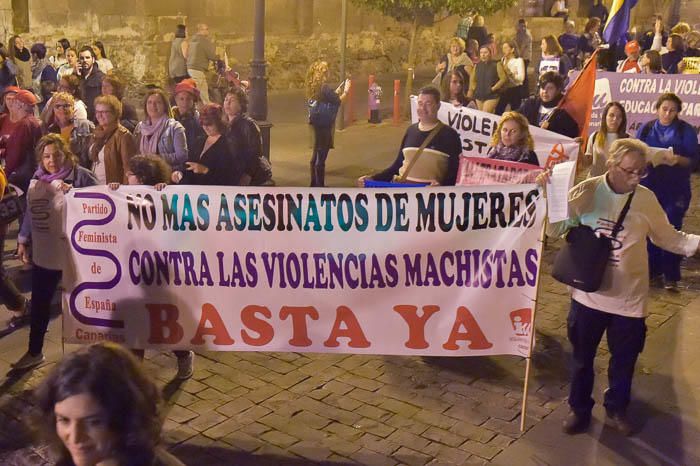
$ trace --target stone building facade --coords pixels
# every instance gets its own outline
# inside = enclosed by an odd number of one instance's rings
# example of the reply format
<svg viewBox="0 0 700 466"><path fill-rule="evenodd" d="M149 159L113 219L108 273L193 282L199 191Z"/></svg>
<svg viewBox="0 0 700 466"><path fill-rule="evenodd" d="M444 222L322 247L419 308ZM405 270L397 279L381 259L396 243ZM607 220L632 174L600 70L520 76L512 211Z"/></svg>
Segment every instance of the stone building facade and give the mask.
<svg viewBox="0 0 700 466"><path fill-rule="evenodd" d="M109 57L134 90L144 83L164 83L167 76L167 59L176 24L185 22L193 32L197 23L206 22L209 26L221 57L227 55L234 69L247 77L252 53L254 0L0 0L0 21L5 41L14 33L22 33L27 43L44 42L52 51L57 39L65 37L78 46L97 40L104 42ZM326 58L334 68L339 60L340 0L266 0L266 53L270 89L301 87L308 64L318 58ZM373 12L361 10L350 1L348 24L348 67L357 77L372 73L397 72L404 70L409 39L408 26ZM458 18L449 18L422 30L419 41L417 65L432 66L446 48L445 44L454 32ZM634 20L643 23L657 11L670 12L673 2L680 2L680 10L686 18L700 18L700 0L640 0L634 11ZM547 0L522 0L515 8L487 17L487 27L499 37L511 36L516 18L532 12L533 1L543 3ZM561 30L561 19L537 17L529 19L534 38ZM584 16L591 0L569 0L573 16Z"/></svg>

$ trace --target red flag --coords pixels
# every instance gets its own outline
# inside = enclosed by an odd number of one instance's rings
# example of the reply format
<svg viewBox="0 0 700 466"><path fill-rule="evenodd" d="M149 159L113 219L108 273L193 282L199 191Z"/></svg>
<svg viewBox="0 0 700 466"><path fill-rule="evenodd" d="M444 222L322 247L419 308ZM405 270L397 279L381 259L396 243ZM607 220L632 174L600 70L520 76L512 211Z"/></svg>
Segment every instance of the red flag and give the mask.
<svg viewBox="0 0 700 466"><path fill-rule="evenodd" d="M577 123L580 129L580 135L585 141L587 137L588 129L591 117L593 102L595 93L595 89L597 62L597 49L591 56L575 80L570 86L559 103L557 107L564 109Z"/></svg>

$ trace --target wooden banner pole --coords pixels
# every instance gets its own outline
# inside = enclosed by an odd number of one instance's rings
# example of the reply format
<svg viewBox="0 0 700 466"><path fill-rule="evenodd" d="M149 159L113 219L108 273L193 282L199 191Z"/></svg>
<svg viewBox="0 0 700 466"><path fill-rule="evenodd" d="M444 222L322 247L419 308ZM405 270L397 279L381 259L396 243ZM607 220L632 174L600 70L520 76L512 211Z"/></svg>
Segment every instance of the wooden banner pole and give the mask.
<svg viewBox="0 0 700 466"><path fill-rule="evenodd" d="M542 270L542 264L544 247L546 235L547 219L546 214L543 222L542 231L540 237L540 245L538 267L538 271L535 286L536 293L531 317L530 330L530 336L526 361L525 375L524 379L523 392L521 411L520 429L521 433L525 431L525 424L527 409L527 399L528 395L530 374L532 359L532 352L534 347L535 325L535 320L538 304L538 300L540 289L540 278Z"/></svg>

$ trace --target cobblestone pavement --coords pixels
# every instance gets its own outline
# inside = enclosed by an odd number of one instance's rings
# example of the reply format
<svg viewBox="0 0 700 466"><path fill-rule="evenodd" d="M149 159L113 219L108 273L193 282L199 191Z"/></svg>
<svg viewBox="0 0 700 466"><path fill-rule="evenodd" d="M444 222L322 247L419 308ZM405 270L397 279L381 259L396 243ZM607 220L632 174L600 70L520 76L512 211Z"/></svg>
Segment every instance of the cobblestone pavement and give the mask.
<svg viewBox="0 0 700 466"><path fill-rule="evenodd" d="M485 465L519 437L520 409L525 362L517 357L442 358L251 352L227 353L206 352L196 355L194 378L181 384L171 380L175 372L175 360L170 353L148 352L145 364L161 385L167 402L165 438L172 451L188 465L307 465L322 464L411 465L442 464ZM527 423L528 428L542 420L565 400L567 389L565 319L569 301L565 288L552 280L548 273L554 249L549 244L546 250L537 318L537 344L534 353ZM8 374L0 385L0 464L49 465L45 448L30 448L29 434L20 421L31 406L30 391L61 355L60 319L55 319L47 336L47 364L27 374ZM697 258L686 261L680 293L652 289L648 325L651 334L700 293L700 271ZM0 371L9 372L9 364L26 351L27 329L0 338ZM690 209L685 230L700 233L697 195ZM373 164L361 161L339 162L330 170L340 174L344 164L353 165L355 173ZM307 168L305 156L287 163L289 173ZM605 343L596 361L599 373L608 364ZM16 276L27 285L28 275L14 261ZM700 177L694 175L694 192L698 193ZM15 245L8 241L8 252ZM345 185L353 181L346 176Z"/></svg>

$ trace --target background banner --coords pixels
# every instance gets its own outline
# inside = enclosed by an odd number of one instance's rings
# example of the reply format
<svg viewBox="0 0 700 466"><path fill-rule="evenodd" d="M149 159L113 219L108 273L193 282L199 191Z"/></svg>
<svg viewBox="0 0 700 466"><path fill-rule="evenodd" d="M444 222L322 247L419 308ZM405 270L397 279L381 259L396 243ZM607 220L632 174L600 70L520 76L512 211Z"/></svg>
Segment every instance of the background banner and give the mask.
<svg viewBox="0 0 700 466"><path fill-rule="evenodd" d="M539 241L546 206L534 184L515 185L419 189L337 189L275 188L260 192L252 188L198 187L169 187L160 192L150 187L123 186L114 192L103 186L72 191L66 197L69 264L64 275L64 339L72 344L109 340L137 348L189 348L225 351L279 351L451 356L509 354L527 356L541 247Z"/></svg>
<svg viewBox="0 0 700 466"><path fill-rule="evenodd" d="M456 107L446 102L442 102L438 114L438 119L453 128L459 133L462 140L463 156L468 157L486 157L493 134L497 128L501 116L465 107ZM578 155L578 144L571 138L530 125L529 129L534 141L540 167L549 167L557 163L577 159ZM412 123L417 123L418 119L416 110L417 96L411 96Z"/></svg>
<svg viewBox="0 0 700 466"><path fill-rule="evenodd" d="M634 136L641 125L656 118L656 113L654 105L658 97L664 92L672 92L679 96L684 105L679 117L692 125L697 129L700 128L700 75L615 73L598 70L590 129L590 133L600 128L601 114L606 104L612 101L619 101L626 110L628 133Z"/></svg>

